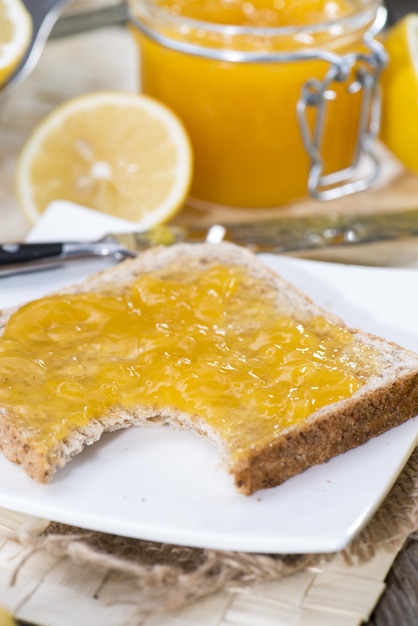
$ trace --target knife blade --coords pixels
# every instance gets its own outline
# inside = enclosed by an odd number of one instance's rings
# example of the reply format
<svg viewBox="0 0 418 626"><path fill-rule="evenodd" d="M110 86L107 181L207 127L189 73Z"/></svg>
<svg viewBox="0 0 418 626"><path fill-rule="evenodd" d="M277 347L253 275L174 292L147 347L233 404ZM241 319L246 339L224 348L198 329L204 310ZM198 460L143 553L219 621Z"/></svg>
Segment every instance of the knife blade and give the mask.
<svg viewBox="0 0 418 626"><path fill-rule="evenodd" d="M91 257L112 257L117 261L127 257L133 257L150 247L185 242L197 243L202 242L218 243L222 241L228 241L251 248L254 252L286 253L315 250L332 246L348 246L383 241L393 240L418 235L418 209L410 209L401 211L369 214L348 215L337 213L311 216L287 217L256 221L194 226L160 225L150 230L109 234L96 241L84 241L25 243L21 242L0 244L0 277L24 272L40 270L59 265L67 261L85 259Z"/></svg>

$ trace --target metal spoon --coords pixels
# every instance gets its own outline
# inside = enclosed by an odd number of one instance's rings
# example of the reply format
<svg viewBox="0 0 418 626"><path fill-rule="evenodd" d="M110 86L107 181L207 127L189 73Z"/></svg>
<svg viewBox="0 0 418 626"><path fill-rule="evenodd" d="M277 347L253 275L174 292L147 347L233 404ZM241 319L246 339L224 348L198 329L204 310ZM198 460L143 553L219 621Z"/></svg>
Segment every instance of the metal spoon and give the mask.
<svg viewBox="0 0 418 626"><path fill-rule="evenodd" d="M33 30L32 37L27 50L22 60L14 71L0 88L0 96L6 95L26 78L35 67L39 59L45 44L53 27L64 7L72 2L72 0L23 0L24 3L32 18Z"/></svg>

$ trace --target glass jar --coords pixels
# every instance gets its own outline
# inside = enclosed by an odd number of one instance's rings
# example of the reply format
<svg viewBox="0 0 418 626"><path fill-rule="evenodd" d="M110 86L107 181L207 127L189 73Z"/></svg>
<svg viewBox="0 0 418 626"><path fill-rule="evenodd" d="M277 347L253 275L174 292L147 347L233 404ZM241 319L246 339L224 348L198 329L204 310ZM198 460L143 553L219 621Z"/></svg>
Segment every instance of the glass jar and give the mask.
<svg viewBox="0 0 418 626"><path fill-rule="evenodd" d="M195 158L191 197L192 204L205 206L209 204L250 208L279 206L309 193L317 199L335 198L368 187L377 176L378 164L372 152L372 145L379 126L378 76L385 62L385 52L375 37L384 24L385 12L379 0L251 0L130 0L131 19L140 50L140 81L143 92L165 103L179 115L190 135Z"/></svg>

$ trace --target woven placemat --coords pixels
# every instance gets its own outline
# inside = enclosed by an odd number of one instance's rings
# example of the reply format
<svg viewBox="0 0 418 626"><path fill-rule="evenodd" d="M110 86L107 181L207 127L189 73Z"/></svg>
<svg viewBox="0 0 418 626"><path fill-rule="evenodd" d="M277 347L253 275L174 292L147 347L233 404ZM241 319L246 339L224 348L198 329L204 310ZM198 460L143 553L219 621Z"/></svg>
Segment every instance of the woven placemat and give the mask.
<svg viewBox="0 0 418 626"><path fill-rule="evenodd" d="M114 607L128 605L138 620L145 620L157 614L178 609L217 592L241 593L258 585L282 579L295 580L292 576L299 572L307 585L302 601L306 604L306 592L312 603L312 594L324 596L327 586L332 592L332 602L343 602L344 609L339 614L335 605L331 611L340 625L355 595L355 609L359 610L359 598L368 596L368 612L363 609L367 603L364 599L359 615L354 613L357 620L346 623L359 623L366 618L383 589L383 585L379 584L406 538L418 529L418 449L416 449L388 496L366 528L340 554L315 554L295 555L253 554L192 548L132 539L55 523L36 520L34 524L26 518L13 529L9 528L8 541L24 550L15 554L13 566L9 564L11 589L21 576L28 576L28 569L41 583L51 570L50 558L59 562L68 589L69 580L79 577L78 594L88 571L89 580L95 582L93 591L90 583L85 589L86 597L103 598ZM372 562L380 554L378 575L371 577L363 572ZM339 576L334 576L339 562ZM312 581L319 575L315 586ZM318 598L314 603L317 609Z"/></svg>

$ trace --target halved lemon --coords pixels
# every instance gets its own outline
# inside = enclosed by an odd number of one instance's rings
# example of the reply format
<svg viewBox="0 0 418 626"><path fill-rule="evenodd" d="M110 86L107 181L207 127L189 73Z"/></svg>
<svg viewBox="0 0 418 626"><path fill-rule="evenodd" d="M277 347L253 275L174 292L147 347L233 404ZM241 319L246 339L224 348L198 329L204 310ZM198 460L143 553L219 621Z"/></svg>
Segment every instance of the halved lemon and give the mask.
<svg viewBox="0 0 418 626"><path fill-rule="evenodd" d="M400 160L404 165L410 169L418 172L418 14L409 14L388 31L385 41L385 46L389 56L389 63L382 75L382 113L381 138L386 145Z"/></svg>
<svg viewBox="0 0 418 626"><path fill-rule="evenodd" d="M27 140L18 159L16 171L16 189L22 210L31 223L35 222L51 201L67 200L149 227L166 221L180 209L187 195L192 176L192 153L188 136L181 122L171 110L155 100L143 95L126 92L94 92L68 100L54 110L39 123Z"/></svg>
<svg viewBox="0 0 418 626"><path fill-rule="evenodd" d="M32 20L25 6L21 0L0 0L0 85L6 80L23 57L31 38L32 30Z"/></svg>

